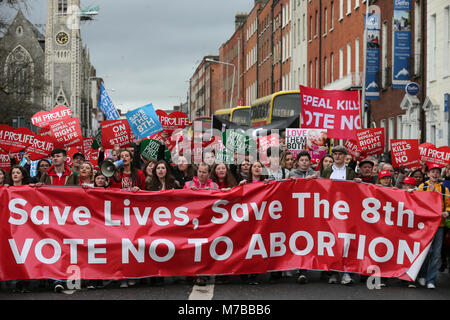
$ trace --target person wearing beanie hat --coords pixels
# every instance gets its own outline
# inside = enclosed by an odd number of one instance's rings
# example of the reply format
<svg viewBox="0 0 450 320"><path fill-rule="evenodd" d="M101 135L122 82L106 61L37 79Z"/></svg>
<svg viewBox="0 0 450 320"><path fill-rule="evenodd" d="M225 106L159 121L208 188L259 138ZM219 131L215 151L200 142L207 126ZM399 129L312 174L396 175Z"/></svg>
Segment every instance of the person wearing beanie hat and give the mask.
<svg viewBox="0 0 450 320"><path fill-rule="evenodd" d="M435 281L439 268L439 263L441 259L441 252L444 232L445 220L449 215L450 209L450 193L447 187L440 181L441 175L441 167L437 164L432 164L428 166L427 174L429 180L419 185L418 189L428 192L437 192L441 194L442 210L442 217L441 222L436 232L432 241L431 247L424 262L423 263L418 275L418 281L421 286L425 286L430 289L434 289L436 285Z"/></svg>

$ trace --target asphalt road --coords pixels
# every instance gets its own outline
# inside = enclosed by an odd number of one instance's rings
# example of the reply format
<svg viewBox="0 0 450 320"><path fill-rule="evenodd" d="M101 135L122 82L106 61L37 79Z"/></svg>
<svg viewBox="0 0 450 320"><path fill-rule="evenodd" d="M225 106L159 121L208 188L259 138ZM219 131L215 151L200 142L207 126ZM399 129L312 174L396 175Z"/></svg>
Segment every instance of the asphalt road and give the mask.
<svg viewBox="0 0 450 320"><path fill-rule="evenodd" d="M387 286L380 289L369 290L366 284L359 281L359 275L354 275L355 283L350 286L338 284L329 284L324 280L320 280L320 272L308 272L309 280L307 284L296 284L296 277L286 276L279 280L271 282L267 273L258 275L259 284L251 284L243 283L239 276L230 277L228 282L223 284L214 284L214 278L205 286L196 286L182 278L166 278L163 285L152 285L142 281L131 287L125 288L119 288L119 282L113 282L104 288L98 289L84 289L62 293L55 293L49 289L33 287L30 293L12 293L11 288L7 288L3 285L0 291L0 300L59 300L63 301L86 300L92 301L107 300L151 300L155 301L172 300L184 301L193 300L241 301L247 303L252 301L275 300L363 300L450 300L450 277L448 271L438 274L436 289L428 289L420 287L414 288L408 288L397 279L388 279Z"/></svg>

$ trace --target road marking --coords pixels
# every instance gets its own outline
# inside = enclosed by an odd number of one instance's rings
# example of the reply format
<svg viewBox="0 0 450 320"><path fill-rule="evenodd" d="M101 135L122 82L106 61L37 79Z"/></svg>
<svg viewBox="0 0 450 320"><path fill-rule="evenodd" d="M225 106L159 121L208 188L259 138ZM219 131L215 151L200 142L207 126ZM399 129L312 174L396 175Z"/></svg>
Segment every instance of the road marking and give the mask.
<svg viewBox="0 0 450 320"><path fill-rule="evenodd" d="M204 286L202 286L194 285L192 291L189 296L188 300L212 300L214 292L214 284L208 284Z"/></svg>

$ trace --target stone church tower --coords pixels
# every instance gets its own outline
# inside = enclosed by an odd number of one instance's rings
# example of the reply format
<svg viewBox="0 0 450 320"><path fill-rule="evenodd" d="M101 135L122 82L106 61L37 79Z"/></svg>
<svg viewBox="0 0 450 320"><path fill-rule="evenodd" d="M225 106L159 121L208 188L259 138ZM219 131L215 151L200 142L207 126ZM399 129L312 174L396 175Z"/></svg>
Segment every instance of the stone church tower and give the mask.
<svg viewBox="0 0 450 320"><path fill-rule="evenodd" d="M4 35L0 40L0 83L8 83L9 88L7 90L11 92L17 100L27 102L36 106L42 106L43 102L43 96L42 92L46 89L43 79L44 60L45 58L44 53L45 45L44 36L38 30L24 15L20 9Z"/></svg>
<svg viewBox="0 0 450 320"><path fill-rule="evenodd" d="M91 115L90 109L88 104L89 98L89 85L91 75L95 75L95 69L91 66L87 49L82 43L80 29L80 0L47 0L47 18L45 38L45 78L50 84L50 89L44 99L44 105L49 111L58 105L63 105L69 107L72 111L72 117L78 117L82 126L83 132L89 132Z"/></svg>

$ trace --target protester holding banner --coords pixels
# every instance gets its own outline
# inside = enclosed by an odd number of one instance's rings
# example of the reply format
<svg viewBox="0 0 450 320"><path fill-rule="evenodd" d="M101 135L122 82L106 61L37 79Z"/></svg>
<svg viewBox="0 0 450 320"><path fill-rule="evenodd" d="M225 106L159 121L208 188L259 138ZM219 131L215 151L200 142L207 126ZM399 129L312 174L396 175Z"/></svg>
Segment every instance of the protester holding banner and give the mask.
<svg viewBox="0 0 450 320"><path fill-rule="evenodd" d="M175 180L168 165L166 161L160 159L154 166L152 175L151 180L146 189L152 191L156 191L176 189L180 188L179 181Z"/></svg>
<svg viewBox="0 0 450 320"><path fill-rule="evenodd" d="M381 171L380 171L378 176L377 185L385 187L393 188L392 177L391 172L387 170L383 170Z"/></svg>
<svg viewBox="0 0 450 320"><path fill-rule="evenodd" d="M292 177L308 179L317 178L319 173L312 169L311 166L311 156L309 152L307 151L303 151L298 154L296 161L296 168L292 173Z"/></svg>
<svg viewBox="0 0 450 320"><path fill-rule="evenodd" d="M112 177L110 187L113 188L118 188L124 190L130 190L135 192L141 190L145 190L146 187L145 182L145 176L143 172L135 167L132 153L130 150L122 149L119 154L119 158L123 161L123 165Z"/></svg>
<svg viewBox="0 0 450 320"><path fill-rule="evenodd" d="M432 241L430 249L418 275L418 281L421 286L425 286L430 289L434 289L436 286L435 280L439 269L439 263L441 259L441 251L443 240L443 235L445 223L445 219L449 216L450 208L450 193L449 191L440 180L441 178L441 169L439 165L435 164L429 165L427 174L429 178L429 180L419 186L418 189L424 191L433 192L437 192L441 194L442 214L441 222Z"/></svg>
<svg viewBox="0 0 450 320"><path fill-rule="evenodd" d="M37 163L37 174L33 177L30 178L30 183L34 184L39 182L43 174L44 175L50 167L51 166L51 162L47 159L40 159Z"/></svg>
<svg viewBox="0 0 450 320"><path fill-rule="evenodd" d="M348 152L345 147L338 145L332 149L333 160L334 160L333 164L327 168L323 171L322 178L332 179L339 180L354 180L357 176L354 170L349 167L345 165L345 157Z"/></svg>
<svg viewBox="0 0 450 320"><path fill-rule="evenodd" d="M146 185L147 187L150 183L152 179L153 172L154 166L155 168L156 161L150 160L146 162L142 169L143 172L145 176Z"/></svg>
<svg viewBox="0 0 450 320"><path fill-rule="evenodd" d="M30 181L29 182L29 177L28 173L23 167L19 165L14 165L10 170L8 176L7 182L5 185L13 186L17 186L28 185Z"/></svg>
<svg viewBox="0 0 450 320"><path fill-rule="evenodd" d="M442 172L442 176L443 180L450 181L450 163L448 164L443 168Z"/></svg>
<svg viewBox="0 0 450 320"><path fill-rule="evenodd" d="M89 162L85 162L80 166L78 176L79 174L79 181L81 186L86 187L94 187L94 169L93 165Z"/></svg>
<svg viewBox="0 0 450 320"><path fill-rule="evenodd" d="M79 181L77 175L73 174L70 168L66 163L67 155L67 151L64 149L55 149L50 153L52 165L47 171L41 178L40 183L37 184L37 186L44 184L47 185L78 185Z"/></svg>
<svg viewBox="0 0 450 320"><path fill-rule="evenodd" d="M228 166L224 163L218 163L214 164L211 170L211 180L217 184L220 190L224 191L228 191L230 190L237 185L236 179L235 179Z"/></svg>
<svg viewBox="0 0 450 320"><path fill-rule="evenodd" d="M203 162L199 164L197 171L197 176L194 176L192 180L185 183L184 188L185 189L199 190L204 189L218 189L218 185L210 179L211 168L207 163Z"/></svg>
<svg viewBox="0 0 450 320"><path fill-rule="evenodd" d="M176 159L176 166L172 169L175 179L179 182L180 186L184 186L186 182L191 181L196 174L196 169L194 165L189 163L188 162L185 156L180 155Z"/></svg>
<svg viewBox="0 0 450 320"><path fill-rule="evenodd" d="M418 186L425 182L425 176L422 171L421 169L417 169L413 171L412 171L409 176L413 177L416 181L416 185Z"/></svg>
<svg viewBox="0 0 450 320"><path fill-rule="evenodd" d="M374 163L371 159L366 159L358 163L358 165L360 174L358 178L354 181L361 182L372 184L376 184L377 178L372 175L373 171Z"/></svg>
<svg viewBox="0 0 450 320"><path fill-rule="evenodd" d="M243 185L247 183L252 183L257 182L264 181L267 179L267 175L262 172L266 170L266 169L263 164L263 163L259 161L255 161L255 162L251 164L249 169L249 173L246 180L242 180L239 184L239 185Z"/></svg>
<svg viewBox="0 0 450 320"><path fill-rule="evenodd" d="M291 172L283 167L280 162L280 159L279 154L273 154L272 152L272 148L268 148L266 153L268 158L268 167L266 168L267 172L268 179L273 180L286 179L291 177ZM274 149L277 150L277 148Z"/></svg>
<svg viewBox="0 0 450 320"><path fill-rule="evenodd" d="M281 167L291 172L295 169L295 163L292 152L287 151L283 151L280 156L280 163Z"/></svg>
<svg viewBox="0 0 450 320"><path fill-rule="evenodd" d="M218 190L218 185L210 179L211 167L207 163L203 162L198 165L197 176L193 177L193 180L185 183L184 189L199 190L206 189L213 189ZM195 277L194 284L201 286L205 286L210 277L205 276Z"/></svg>
<svg viewBox="0 0 450 320"><path fill-rule="evenodd" d="M6 179L7 175L5 171L6 170L4 170L0 168L0 186L5 184L6 183Z"/></svg>
<svg viewBox="0 0 450 320"><path fill-rule="evenodd" d="M354 170L349 167L345 165L345 157L348 153L347 149L340 145L336 145L332 150L332 152L334 163L323 171L322 178L338 180L354 180L357 176ZM353 284L354 281L351 277L349 273L343 272L341 280L341 284L348 285ZM328 283L333 284L338 283L338 272L330 272L330 277Z"/></svg>
<svg viewBox="0 0 450 320"><path fill-rule="evenodd" d="M76 174L78 174L80 170L81 166L85 161L85 156L84 154L80 152L76 152L73 156L72 161L72 172Z"/></svg>
<svg viewBox="0 0 450 320"><path fill-rule="evenodd" d="M94 187L100 187L107 188L109 185L109 180L105 175L100 172L97 172L94 177Z"/></svg>
<svg viewBox="0 0 450 320"><path fill-rule="evenodd" d="M319 176L322 177L323 175L323 171L334 163L334 160L332 156L328 154L321 158L319 164L316 169L319 173Z"/></svg>

